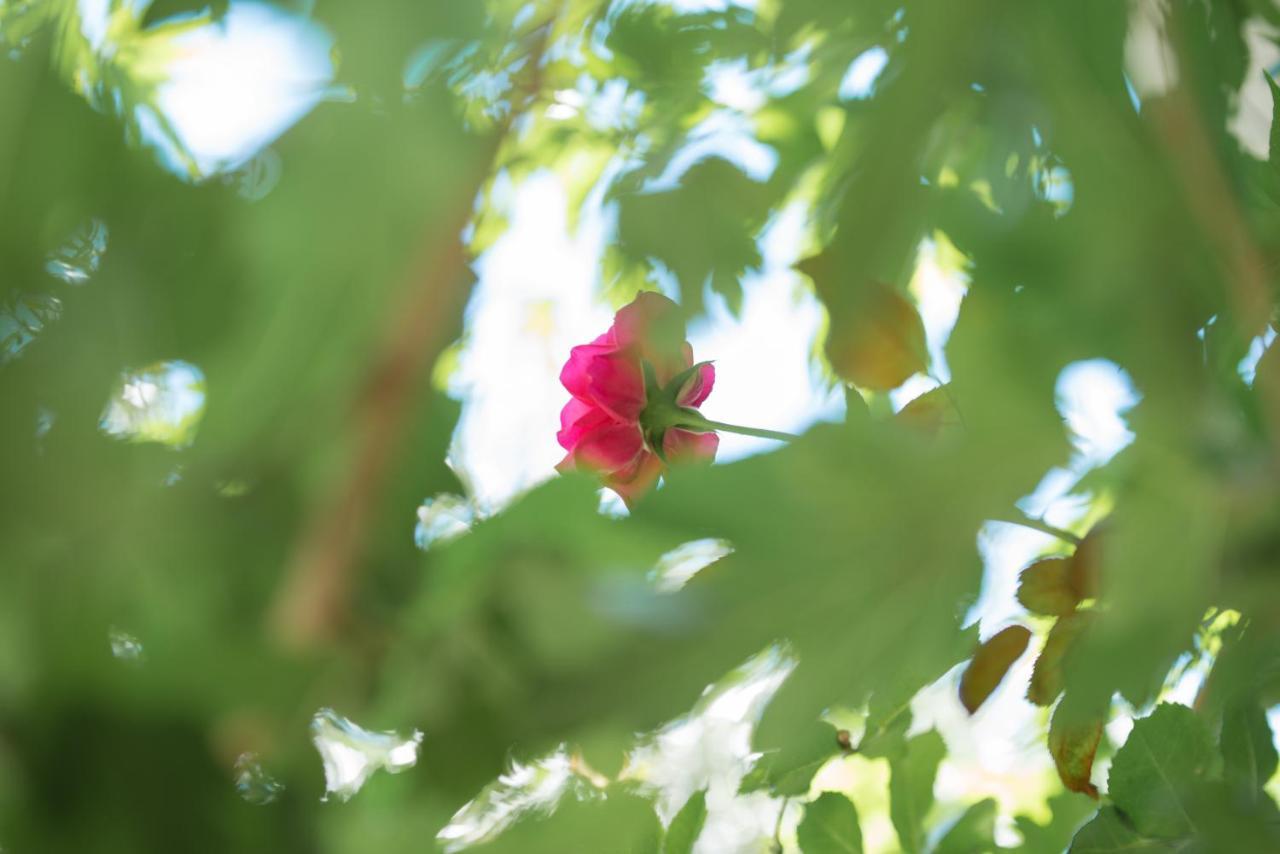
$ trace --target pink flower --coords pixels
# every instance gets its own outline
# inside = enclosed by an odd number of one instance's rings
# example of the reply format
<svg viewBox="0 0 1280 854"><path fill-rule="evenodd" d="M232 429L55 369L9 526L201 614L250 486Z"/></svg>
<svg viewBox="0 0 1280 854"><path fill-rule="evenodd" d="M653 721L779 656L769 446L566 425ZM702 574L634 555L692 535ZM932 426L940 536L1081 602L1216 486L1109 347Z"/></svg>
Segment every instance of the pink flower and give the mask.
<svg viewBox="0 0 1280 854"><path fill-rule="evenodd" d="M573 347L559 378L572 397L562 410L558 440L568 453L557 469L562 471L581 469L594 471L629 504L655 484L666 463L713 460L719 443L715 432L696 432L669 425L672 414L678 419L680 411L697 409L711 392L715 377L711 363L694 366L692 348L684 338L684 325L675 303L658 293L642 292L628 305L619 310L610 329L589 344ZM653 369L650 381L646 383L645 363Z"/></svg>

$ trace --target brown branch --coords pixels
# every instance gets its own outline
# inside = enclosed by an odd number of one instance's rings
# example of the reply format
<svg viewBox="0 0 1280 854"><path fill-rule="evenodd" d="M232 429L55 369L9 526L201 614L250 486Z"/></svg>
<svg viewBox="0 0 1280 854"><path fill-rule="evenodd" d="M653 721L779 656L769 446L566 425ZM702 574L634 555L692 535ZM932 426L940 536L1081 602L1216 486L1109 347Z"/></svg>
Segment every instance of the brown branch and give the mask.
<svg viewBox="0 0 1280 854"><path fill-rule="evenodd" d="M1197 64L1188 53L1185 18L1187 11L1175 4L1167 13L1168 36L1178 62L1178 80L1166 97L1153 101L1150 106L1150 114L1159 133L1157 137L1175 171L1190 212L1207 237L1227 275L1231 307L1240 329L1251 337L1261 332L1271 317L1271 300L1265 256L1252 237L1252 230L1212 141L1209 129L1193 94L1188 76Z"/></svg>
<svg viewBox="0 0 1280 854"><path fill-rule="evenodd" d="M363 383L353 428L355 452L344 474L335 482L330 498L320 504L304 527L270 616L272 633L286 646L305 649L330 636L341 622L354 570L393 458L403 438L410 402L429 366L448 343L446 336L452 321L461 310L469 286L466 255L458 236L465 222L454 218L448 224L445 238L434 243L413 268L424 271L410 277L413 283L389 319L383 352L376 357Z"/></svg>
<svg viewBox="0 0 1280 854"><path fill-rule="evenodd" d="M534 32L527 78L512 91L525 95L487 139L475 174L464 186L445 225L433 225L433 233L409 269L403 295L387 316L382 348L374 357L356 396L355 422L352 427L354 452L347 467L304 525L268 617L268 629L277 642L289 649L306 650L334 638L347 618L348 603L372 519L378 507L393 462L402 445L410 411L429 369L449 342L448 334L464 307L470 288L469 258L460 236L472 214L473 203L494 169L518 113L534 102L541 87L541 61L552 26L548 23Z"/></svg>
<svg viewBox="0 0 1280 854"><path fill-rule="evenodd" d="M1273 303L1266 257L1254 239L1250 223L1239 203L1230 179L1214 147L1204 119L1185 78L1194 65L1184 49L1180 7L1175 6L1169 13L1170 37L1178 51L1180 80L1166 97L1152 103L1150 109L1160 143L1174 171L1191 214L1208 241L1226 275L1228 299L1237 329L1249 339L1262 333L1273 316ZM1262 387L1258 390L1276 450L1280 453L1280 390Z"/></svg>
<svg viewBox="0 0 1280 854"><path fill-rule="evenodd" d="M1179 85L1162 101L1153 103L1150 111L1160 132L1158 137L1175 171L1191 214L1206 236L1226 274L1232 311L1241 330L1251 337L1264 329L1271 316L1271 298L1268 286L1265 257L1252 238L1250 226L1231 190L1230 183L1214 150L1199 112L1187 91Z"/></svg>

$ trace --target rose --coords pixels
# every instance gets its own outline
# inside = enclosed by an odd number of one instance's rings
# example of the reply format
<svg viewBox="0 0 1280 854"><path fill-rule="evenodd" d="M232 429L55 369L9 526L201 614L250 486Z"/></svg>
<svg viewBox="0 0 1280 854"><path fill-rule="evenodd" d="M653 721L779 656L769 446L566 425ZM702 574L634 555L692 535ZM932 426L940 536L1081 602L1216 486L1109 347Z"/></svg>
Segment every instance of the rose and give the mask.
<svg viewBox="0 0 1280 854"><path fill-rule="evenodd" d="M681 428L701 421L695 410L711 392L716 375L711 363L694 364L692 348L684 338L684 324L675 303L660 294L645 291L617 312L611 328L589 344L573 347L559 378L572 397L563 409L557 439L568 454L557 467L561 471L579 469L597 472L607 486L617 492L628 504L654 486L666 463L713 460L719 441L716 433Z"/></svg>

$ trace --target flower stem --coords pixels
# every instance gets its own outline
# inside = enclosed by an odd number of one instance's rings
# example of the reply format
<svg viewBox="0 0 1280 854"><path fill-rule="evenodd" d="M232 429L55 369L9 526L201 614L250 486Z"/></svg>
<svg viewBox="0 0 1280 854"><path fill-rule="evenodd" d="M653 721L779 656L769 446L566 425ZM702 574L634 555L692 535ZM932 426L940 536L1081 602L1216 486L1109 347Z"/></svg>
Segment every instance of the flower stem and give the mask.
<svg viewBox="0 0 1280 854"><path fill-rule="evenodd" d="M778 431L734 425L706 419L702 419L694 428L706 431L720 431L787 442L800 438L796 435Z"/></svg>

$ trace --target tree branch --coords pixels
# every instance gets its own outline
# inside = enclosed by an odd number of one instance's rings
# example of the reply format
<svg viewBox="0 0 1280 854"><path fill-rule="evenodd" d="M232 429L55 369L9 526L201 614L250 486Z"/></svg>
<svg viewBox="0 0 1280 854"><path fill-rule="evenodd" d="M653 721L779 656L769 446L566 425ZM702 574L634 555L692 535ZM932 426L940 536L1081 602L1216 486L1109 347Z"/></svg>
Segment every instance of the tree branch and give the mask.
<svg viewBox="0 0 1280 854"><path fill-rule="evenodd" d="M302 528L268 618L268 630L280 645L297 651L312 648L334 637L346 619L349 597L370 526L393 463L401 447L415 394L422 389L424 377L449 342L448 333L464 308L471 284L467 253L460 236L472 214L474 201L492 172L517 116L536 99L541 88L541 65L553 21L533 31L527 78L513 86L513 98L523 95L502 123L486 138L476 173L465 184L445 225L435 227L423 250L410 266L402 298L387 315L381 348L372 359L356 397L357 407L352 431L355 450L346 468Z"/></svg>

